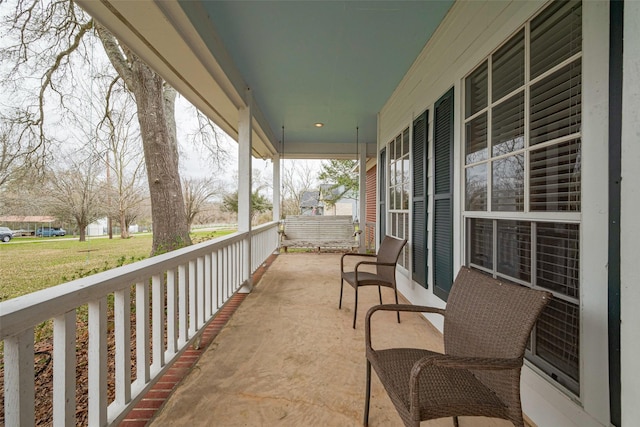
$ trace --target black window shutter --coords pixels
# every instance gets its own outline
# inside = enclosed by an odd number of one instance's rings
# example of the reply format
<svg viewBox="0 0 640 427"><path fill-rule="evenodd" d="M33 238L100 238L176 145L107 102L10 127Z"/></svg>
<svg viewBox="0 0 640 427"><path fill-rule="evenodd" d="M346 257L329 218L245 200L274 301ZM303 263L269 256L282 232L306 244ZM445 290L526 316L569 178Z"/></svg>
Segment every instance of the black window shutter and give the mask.
<svg viewBox="0 0 640 427"><path fill-rule="evenodd" d="M428 144L427 140L428 130L428 111L426 111L413 121L412 171L413 175L412 224L412 274L413 280L426 288L427 284L426 276L427 270L427 200Z"/></svg>
<svg viewBox="0 0 640 427"><path fill-rule="evenodd" d="M435 103L434 114L434 201L433 224L433 272L434 294L446 301L448 297L453 281L453 170L453 131L454 121L453 88L452 88Z"/></svg>
<svg viewBox="0 0 640 427"><path fill-rule="evenodd" d="M380 244L386 234L386 196L387 192L386 173L386 149L382 149L380 152L380 162L378 170L379 176L379 231L378 235L379 241L378 243Z"/></svg>

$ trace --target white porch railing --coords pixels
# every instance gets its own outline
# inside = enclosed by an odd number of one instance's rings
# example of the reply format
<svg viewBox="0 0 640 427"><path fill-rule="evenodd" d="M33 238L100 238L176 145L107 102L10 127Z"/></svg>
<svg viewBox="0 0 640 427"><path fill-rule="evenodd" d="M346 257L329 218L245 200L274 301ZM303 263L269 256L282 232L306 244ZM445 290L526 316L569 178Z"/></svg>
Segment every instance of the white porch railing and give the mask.
<svg viewBox="0 0 640 427"><path fill-rule="evenodd" d="M237 233L165 254L0 303L0 339L4 341L5 425L10 426L34 426L34 328L43 322L53 318L53 426L75 426L76 354L76 308L88 304L88 425L93 426L116 425L124 416L194 340L227 300L244 285L249 283L250 276L278 247L277 223L273 222L253 229L250 233ZM113 319L115 343L115 399L109 403L107 397L108 349L107 345L108 297L113 297ZM135 316L136 355L131 354L132 329L130 319L134 310ZM132 360L136 360L136 380L132 382ZM135 285L135 300L132 310L131 295Z"/></svg>

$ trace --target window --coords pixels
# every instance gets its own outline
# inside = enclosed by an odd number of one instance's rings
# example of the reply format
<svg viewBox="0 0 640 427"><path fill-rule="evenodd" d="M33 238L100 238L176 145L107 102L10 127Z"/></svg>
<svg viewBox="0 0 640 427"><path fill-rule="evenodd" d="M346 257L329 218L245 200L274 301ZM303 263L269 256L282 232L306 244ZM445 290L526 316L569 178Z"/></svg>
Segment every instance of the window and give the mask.
<svg viewBox="0 0 640 427"><path fill-rule="evenodd" d="M407 128L388 144L389 168L389 204L388 209L390 222L388 225L388 233L395 237L403 239L408 238L409 230L409 203L410 173L409 152L410 148L409 135L409 128ZM399 258L398 263L405 268L409 268L409 255L405 245L405 247Z"/></svg>
<svg viewBox="0 0 640 427"><path fill-rule="evenodd" d="M581 2L556 0L475 68L464 80L464 155L466 260L469 265L523 285L548 290L554 294L554 300L544 311L532 334L527 357L553 379L579 396L579 329L580 279L579 275L581 187Z"/></svg>

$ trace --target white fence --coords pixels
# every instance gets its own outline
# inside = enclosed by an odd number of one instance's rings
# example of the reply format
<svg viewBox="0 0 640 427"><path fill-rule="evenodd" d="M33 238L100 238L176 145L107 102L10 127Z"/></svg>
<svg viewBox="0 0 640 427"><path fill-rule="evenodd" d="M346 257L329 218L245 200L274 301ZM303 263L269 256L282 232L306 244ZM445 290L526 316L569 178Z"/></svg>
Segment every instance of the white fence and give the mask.
<svg viewBox="0 0 640 427"><path fill-rule="evenodd" d="M273 222L253 229L251 233L237 233L175 251L0 303L0 339L4 341L5 425L10 426L34 426L34 328L43 322L53 319L53 426L75 426L76 356L76 308L88 304L88 425L93 426L116 425L169 367L174 360L194 341L224 303L244 285L250 285L250 276L278 247L277 223ZM115 343L115 399L109 403L107 398L108 374L108 301L113 298L113 324ZM135 332L136 352L132 355L131 346L132 332ZM131 380L133 359L136 365L135 382ZM130 318L135 310L135 328L131 326Z"/></svg>

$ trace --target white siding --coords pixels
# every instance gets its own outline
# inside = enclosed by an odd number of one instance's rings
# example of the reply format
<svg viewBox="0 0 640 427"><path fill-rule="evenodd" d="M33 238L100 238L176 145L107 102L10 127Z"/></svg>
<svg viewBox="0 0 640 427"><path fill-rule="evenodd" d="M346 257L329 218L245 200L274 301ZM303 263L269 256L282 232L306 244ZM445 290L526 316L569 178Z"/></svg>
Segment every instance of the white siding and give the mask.
<svg viewBox="0 0 640 427"><path fill-rule="evenodd" d="M524 368L522 393L524 411L538 426L591 426L608 425L607 292L607 235L608 201L607 197L608 57L608 1L584 1L583 58L584 63L583 90L583 186L581 246L581 372L581 397L577 399L562 392L545 376L528 367ZM410 125L411 119L426 109L430 109L429 140L429 172L433 170L432 124L433 116L433 103L451 87L455 88L455 109L454 192L454 270L460 268L464 252L464 239L462 235L461 132L461 83L464 76L544 6L547 2L467 1L456 3L396 89L379 114L379 149L405 127ZM443 302L432 294L431 269L429 264L429 288L425 289L411 282L408 277L399 277L399 289L412 303L444 306ZM627 210L637 214L639 207L637 202ZM639 350L636 331L634 354ZM438 318L433 318L437 328L442 325ZM432 176L429 176L430 195L432 195ZM640 110L636 97L635 111ZM431 196L429 202L431 216L432 200ZM429 240L429 254L433 250ZM634 324L640 324L636 316ZM634 182L640 182L637 175Z"/></svg>

